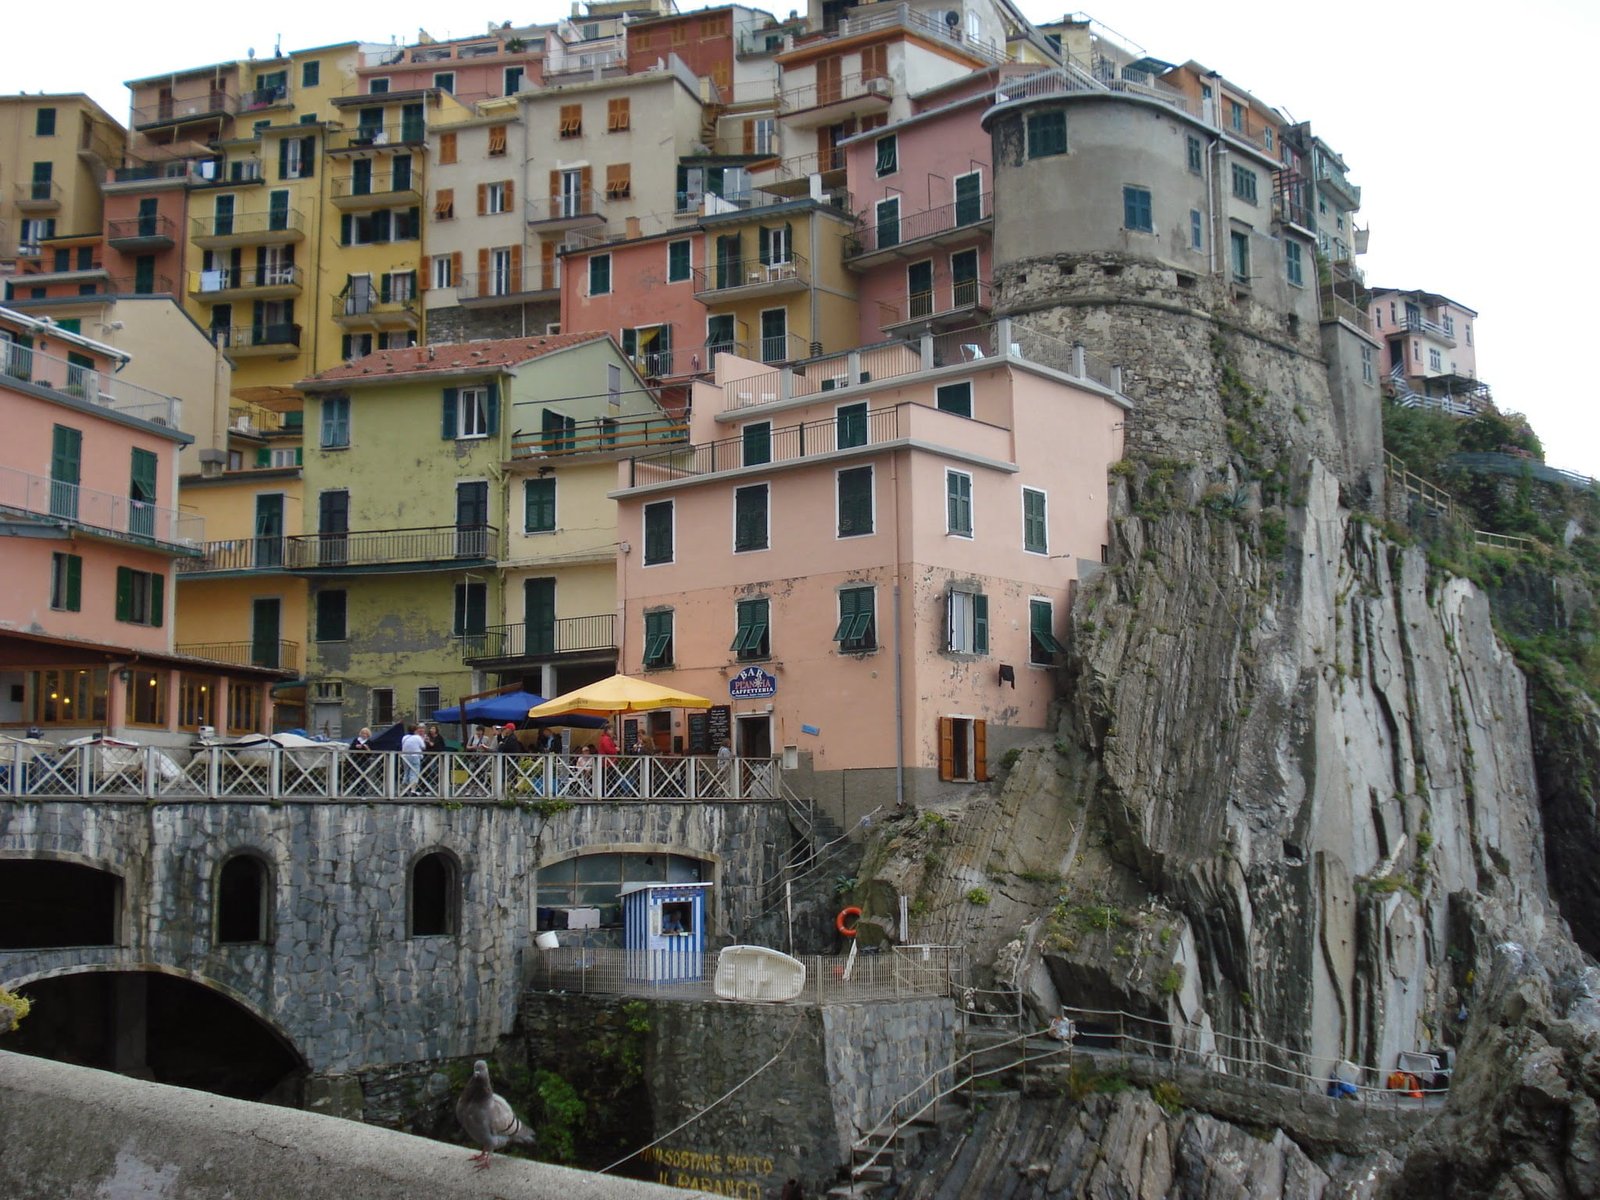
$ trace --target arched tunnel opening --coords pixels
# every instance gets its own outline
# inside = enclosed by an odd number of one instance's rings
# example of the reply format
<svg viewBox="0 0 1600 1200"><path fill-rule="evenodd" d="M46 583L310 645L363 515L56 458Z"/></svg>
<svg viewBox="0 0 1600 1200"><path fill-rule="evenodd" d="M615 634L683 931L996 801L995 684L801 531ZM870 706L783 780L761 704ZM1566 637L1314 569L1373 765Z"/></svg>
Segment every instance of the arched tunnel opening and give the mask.
<svg viewBox="0 0 1600 1200"><path fill-rule="evenodd" d="M276 1032L241 1005L221 993L186 979L154 972L79 972L30 982L16 989L33 1001L30 1015L6 1038L5 1049L242 1099L298 1106L304 1072L303 1060Z"/></svg>

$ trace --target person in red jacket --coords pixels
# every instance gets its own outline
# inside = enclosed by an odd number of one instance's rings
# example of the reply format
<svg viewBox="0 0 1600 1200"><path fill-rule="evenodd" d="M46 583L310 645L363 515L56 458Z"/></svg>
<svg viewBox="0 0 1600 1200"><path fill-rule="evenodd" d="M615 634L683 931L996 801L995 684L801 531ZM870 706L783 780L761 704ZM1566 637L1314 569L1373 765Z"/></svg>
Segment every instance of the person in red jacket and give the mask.
<svg viewBox="0 0 1600 1200"><path fill-rule="evenodd" d="M618 747L611 730L607 725L599 734L596 745L596 752L602 756L614 756L618 754Z"/></svg>

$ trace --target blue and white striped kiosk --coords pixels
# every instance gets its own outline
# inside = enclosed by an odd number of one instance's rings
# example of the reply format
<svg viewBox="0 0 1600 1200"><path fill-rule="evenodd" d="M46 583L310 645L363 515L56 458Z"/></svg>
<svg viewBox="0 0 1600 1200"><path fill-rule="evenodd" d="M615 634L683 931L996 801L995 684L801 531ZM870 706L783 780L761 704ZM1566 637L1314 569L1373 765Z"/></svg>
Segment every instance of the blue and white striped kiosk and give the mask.
<svg viewBox="0 0 1600 1200"><path fill-rule="evenodd" d="M706 898L712 883L630 883L621 888L627 979L664 983L702 980L706 933Z"/></svg>

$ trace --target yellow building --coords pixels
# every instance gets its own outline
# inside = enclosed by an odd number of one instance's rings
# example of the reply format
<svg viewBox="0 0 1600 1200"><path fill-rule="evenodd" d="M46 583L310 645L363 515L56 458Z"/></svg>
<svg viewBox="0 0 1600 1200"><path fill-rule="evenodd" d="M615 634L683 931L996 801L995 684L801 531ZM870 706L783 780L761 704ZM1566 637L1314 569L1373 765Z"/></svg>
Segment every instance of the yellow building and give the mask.
<svg viewBox="0 0 1600 1200"><path fill-rule="evenodd" d="M99 234L102 218L100 182L108 168L121 163L126 139L124 128L85 94L38 95L0 96L0 275L16 272L19 258L38 258L42 241L57 237Z"/></svg>
<svg viewBox="0 0 1600 1200"><path fill-rule="evenodd" d="M844 245L853 228L851 215L829 203L802 198L703 218L704 263L694 271L694 295L706 307L708 363L712 352L733 352L765 362L783 362L853 346L858 334L857 283L844 266Z"/></svg>

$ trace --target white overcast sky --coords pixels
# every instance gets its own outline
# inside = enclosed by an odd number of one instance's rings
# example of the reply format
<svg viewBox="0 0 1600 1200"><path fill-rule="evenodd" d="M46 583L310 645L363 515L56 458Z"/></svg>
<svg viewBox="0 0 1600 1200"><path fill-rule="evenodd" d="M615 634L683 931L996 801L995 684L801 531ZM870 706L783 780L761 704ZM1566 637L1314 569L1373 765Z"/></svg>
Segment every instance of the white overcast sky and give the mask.
<svg viewBox="0 0 1600 1200"><path fill-rule="evenodd" d="M1591 359L1583 288L1600 282L1600 258L1587 204L1600 174L1595 155L1581 146L1591 99L1583 55L1600 44L1600 4L1593 0L1529 0L1514 6L1467 0L1453 2L1294 6L1278 0L1123 0L1083 10L1145 52L1176 63L1195 58L1298 120L1306 120L1344 156L1364 196L1359 222L1371 228L1371 250L1362 261L1370 284L1436 290L1478 311L1478 369L1502 409L1528 414L1553 465L1600 476L1600 345ZM548 21L569 10L553 0L487 9L459 0L353 5L281 0L254 15L184 4L172 9L88 0L72 8L69 22L48 3L11 4L0 28L0 93L84 91L125 122L129 97L122 81L236 57L348 41L413 41L420 26L439 38L483 33L490 23ZM1043 0L1020 0L1036 21L1062 15ZM794 0L781 0L771 11L785 16Z"/></svg>

